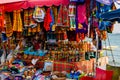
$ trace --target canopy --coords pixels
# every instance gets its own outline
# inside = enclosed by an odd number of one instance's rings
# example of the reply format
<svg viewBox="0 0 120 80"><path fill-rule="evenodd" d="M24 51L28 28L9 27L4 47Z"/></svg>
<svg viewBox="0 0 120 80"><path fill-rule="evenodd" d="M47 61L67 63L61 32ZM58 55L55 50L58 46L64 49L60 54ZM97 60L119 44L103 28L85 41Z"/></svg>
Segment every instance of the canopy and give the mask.
<svg viewBox="0 0 120 80"><path fill-rule="evenodd" d="M2 2L1 0L0 1L0 6L4 6L4 10L6 11L10 11L8 12L15 10L22 9L26 9L30 7L33 8L35 6L50 6L54 5L57 6L62 4L63 5L68 5L69 4L69 0L16 0L10 1L12 0L6 0Z"/></svg>
<svg viewBox="0 0 120 80"><path fill-rule="evenodd" d="M24 1L26 0L0 0L0 4L3 4L16 2Z"/></svg>

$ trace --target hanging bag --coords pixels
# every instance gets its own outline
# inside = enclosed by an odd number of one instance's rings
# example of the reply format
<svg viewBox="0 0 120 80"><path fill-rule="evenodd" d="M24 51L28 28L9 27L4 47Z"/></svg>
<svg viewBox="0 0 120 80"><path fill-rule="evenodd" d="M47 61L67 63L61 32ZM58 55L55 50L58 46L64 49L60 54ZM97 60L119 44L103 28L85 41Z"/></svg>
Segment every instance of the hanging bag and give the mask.
<svg viewBox="0 0 120 80"><path fill-rule="evenodd" d="M35 21L39 22L43 22L44 21L45 13L43 9L39 7L38 8L36 5L35 10L33 14L33 17Z"/></svg>

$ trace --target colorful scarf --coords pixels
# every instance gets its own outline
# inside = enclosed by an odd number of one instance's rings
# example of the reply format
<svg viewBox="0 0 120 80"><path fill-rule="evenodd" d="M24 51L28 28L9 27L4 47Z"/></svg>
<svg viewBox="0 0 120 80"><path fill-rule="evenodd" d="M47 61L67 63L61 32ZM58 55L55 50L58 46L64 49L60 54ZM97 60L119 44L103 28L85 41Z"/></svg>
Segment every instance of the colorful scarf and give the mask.
<svg viewBox="0 0 120 80"><path fill-rule="evenodd" d="M49 31L50 29L50 25L52 21L51 13L50 15L51 10L52 9L48 8L44 19L44 27L46 31Z"/></svg>
<svg viewBox="0 0 120 80"><path fill-rule="evenodd" d="M76 28L76 32L78 33L82 33L87 34L88 30L88 25L86 24L87 20L86 13L86 5L84 4L82 5L77 5L77 11L76 16L77 20L76 18L76 25L77 23Z"/></svg>
<svg viewBox="0 0 120 80"><path fill-rule="evenodd" d="M52 18L52 22L50 24L50 31L52 31L52 28L54 24L55 23L54 18L53 10L51 8L50 14Z"/></svg>
<svg viewBox="0 0 120 80"><path fill-rule="evenodd" d="M57 7L56 6L52 6L53 14L54 14L54 18L55 24L57 23L58 11Z"/></svg>
<svg viewBox="0 0 120 80"><path fill-rule="evenodd" d="M14 11L13 12L13 31L22 32L23 30L23 28L21 16L21 11L20 10L16 10Z"/></svg>
<svg viewBox="0 0 120 80"><path fill-rule="evenodd" d="M63 26L68 27L69 25L69 19L68 14L68 10L67 6L65 6L61 5L59 10L57 23L58 26Z"/></svg>
<svg viewBox="0 0 120 80"><path fill-rule="evenodd" d="M6 24L5 23L6 27L6 36L8 37L12 36L13 32L13 29L11 21L10 14L8 13L5 14L5 18Z"/></svg>
<svg viewBox="0 0 120 80"><path fill-rule="evenodd" d="M29 27L33 28L37 26L37 24L34 20L33 18L33 14L34 10L32 9L26 9L28 10L24 10L24 25L25 27Z"/></svg>
<svg viewBox="0 0 120 80"><path fill-rule="evenodd" d="M3 31L4 25L4 13L3 9L4 11L4 6L3 6L1 7L0 8L0 27Z"/></svg>
<svg viewBox="0 0 120 80"><path fill-rule="evenodd" d="M75 17L76 11L75 13L76 7L75 5L69 5L69 11L70 23L70 27L71 29L75 29L76 27Z"/></svg>

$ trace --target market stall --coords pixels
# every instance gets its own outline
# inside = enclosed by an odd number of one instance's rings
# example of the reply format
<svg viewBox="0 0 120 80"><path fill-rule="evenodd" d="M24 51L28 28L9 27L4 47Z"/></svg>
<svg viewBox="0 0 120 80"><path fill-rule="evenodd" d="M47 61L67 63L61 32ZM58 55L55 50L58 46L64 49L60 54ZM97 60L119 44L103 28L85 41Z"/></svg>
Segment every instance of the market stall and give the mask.
<svg viewBox="0 0 120 80"><path fill-rule="evenodd" d="M94 14L95 1L91 0L80 0L76 1L72 0L51 0L53 1L47 0L17 0L19 1L8 2L10 1L2 2L0 4L0 14L1 12L0 19L1 41L0 47L1 51L1 66L2 64L1 71L3 74L9 78L11 78L30 79L36 80L40 79L44 80L45 79L51 79L55 80L60 79L64 80L68 78L71 79L78 79L85 75L89 75L89 73L94 73L95 69L96 59L101 58L101 55L102 45L101 41L106 39L106 31L102 30L101 27L98 27L97 17ZM107 60L106 62L101 60L100 63L107 64ZM87 40L87 38L91 38L93 40ZM10 76L10 74L17 74L19 75L14 75ZM3 72L7 71L7 75ZM97 33L98 37L95 37ZM90 21L87 20L90 18ZM93 10L92 12L90 11Z"/></svg>

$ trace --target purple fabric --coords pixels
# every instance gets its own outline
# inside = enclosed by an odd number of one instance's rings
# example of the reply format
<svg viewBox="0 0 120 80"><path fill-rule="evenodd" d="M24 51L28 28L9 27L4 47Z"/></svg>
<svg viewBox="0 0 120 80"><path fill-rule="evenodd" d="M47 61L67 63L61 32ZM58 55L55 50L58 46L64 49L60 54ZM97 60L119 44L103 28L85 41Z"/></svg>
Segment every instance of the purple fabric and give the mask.
<svg viewBox="0 0 120 80"><path fill-rule="evenodd" d="M83 33L87 34L88 30L88 25L84 22L85 23L81 23L82 27L80 30L79 27L78 29L79 25L77 26L76 31L77 32Z"/></svg>
<svg viewBox="0 0 120 80"><path fill-rule="evenodd" d="M109 5L111 5L113 2L113 0L95 0L97 1L104 4Z"/></svg>

